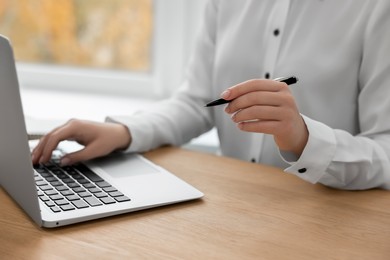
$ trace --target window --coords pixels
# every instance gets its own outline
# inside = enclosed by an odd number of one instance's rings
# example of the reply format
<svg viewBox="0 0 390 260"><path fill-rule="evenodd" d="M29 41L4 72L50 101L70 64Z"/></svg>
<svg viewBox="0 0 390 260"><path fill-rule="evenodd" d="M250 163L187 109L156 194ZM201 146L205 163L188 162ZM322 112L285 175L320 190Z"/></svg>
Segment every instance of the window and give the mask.
<svg viewBox="0 0 390 260"><path fill-rule="evenodd" d="M196 29L202 7L202 1L164 0L97 0L91 1L77 0L3 0L0 3L0 32L10 38L13 43L21 85L27 87L62 88L77 90L111 93L147 95L153 92L155 97L164 97L179 85L192 41L191 37Z"/></svg>
<svg viewBox="0 0 390 260"><path fill-rule="evenodd" d="M152 29L152 5L151 0L96 0L92 1L78 0L16 0L18 1L4 0L2 1L4 15L0 18L1 30L12 39L17 59L26 62L37 62L50 64L113 69L121 69L135 71L148 71L150 67L150 53Z"/></svg>

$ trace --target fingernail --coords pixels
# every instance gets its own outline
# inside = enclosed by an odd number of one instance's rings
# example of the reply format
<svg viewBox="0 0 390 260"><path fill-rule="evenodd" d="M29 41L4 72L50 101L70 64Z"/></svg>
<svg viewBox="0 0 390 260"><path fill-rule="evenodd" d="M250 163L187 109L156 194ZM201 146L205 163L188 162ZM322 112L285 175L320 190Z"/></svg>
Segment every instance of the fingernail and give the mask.
<svg viewBox="0 0 390 260"><path fill-rule="evenodd" d="M221 93L221 97L224 99L228 99L230 95L230 92L232 92L228 89L226 90L225 91Z"/></svg>
<svg viewBox="0 0 390 260"><path fill-rule="evenodd" d="M229 106L226 106L224 110L225 110L226 113L230 113L230 109Z"/></svg>
<svg viewBox="0 0 390 260"><path fill-rule="evenodd" d="M70 159L66 157L65 157L61 159L60 164L62 166L68 166L70 163Z"/></svg>
<svg viewBox="0 0 390 260"><path fill-rule="evenodd" d="M235 120L235 118L237 113L233 113L231 116L231 118L234 122Z"/></svg>

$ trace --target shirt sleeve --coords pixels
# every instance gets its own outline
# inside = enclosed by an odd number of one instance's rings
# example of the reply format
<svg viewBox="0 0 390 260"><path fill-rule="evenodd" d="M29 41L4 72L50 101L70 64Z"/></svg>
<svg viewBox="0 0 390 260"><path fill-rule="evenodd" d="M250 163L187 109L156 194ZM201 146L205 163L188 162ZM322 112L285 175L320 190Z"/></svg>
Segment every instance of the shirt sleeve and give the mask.
<svg viewBox="0 0 390 260"><path fill-rule="evenodd" d="M132 137L132 143L125 152L144 152L158 147L164 145L181 145L209 130L213 127L213 116L210 110L204 108L204 104L211 98L212 84L211 78L214 59L215 38L216 10L217 6L216 1L209 1L205 10L205 17L195 44L195 49L193 55L191 56L185 80L182 84L177 92L169 99L160 102L146 110L139 111L130 116L108 116L105 121L120 123L128 127Z"/></svg>
<svg viewBox="0 0 390 260"><path fill-rule="evenodd" d="M300 158L294 158L291 154L281 153L282 157L292 165L284 170L296 175L301 178L314 183L318 182L335 188L355 190L378 188L390 189L390 122L389 118L390 112L390 35L387 30L390 26L390 5L383 1L377 1L376 5L368 18L363 42L361 66L359 77L360 90L357 98L360 133L354 136L344 130L334 129L309 118L304 117L309 133L309 140Z"/></svg>

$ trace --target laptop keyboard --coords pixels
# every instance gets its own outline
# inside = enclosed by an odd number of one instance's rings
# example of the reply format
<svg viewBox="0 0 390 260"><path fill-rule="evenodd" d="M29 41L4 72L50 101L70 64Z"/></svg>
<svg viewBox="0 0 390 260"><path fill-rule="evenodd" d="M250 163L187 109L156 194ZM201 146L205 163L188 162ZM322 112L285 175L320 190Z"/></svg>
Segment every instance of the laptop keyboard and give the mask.
<svg viewBox="0 0 390 260"><path fill-rule="evenodd" d="M35 180L39 197L52 211L56 213L60 212L99 206L130 201L130 199L83 164L60 167L59 160L54 159L48 163L40 165L34 165L35 173Z"/></svg>

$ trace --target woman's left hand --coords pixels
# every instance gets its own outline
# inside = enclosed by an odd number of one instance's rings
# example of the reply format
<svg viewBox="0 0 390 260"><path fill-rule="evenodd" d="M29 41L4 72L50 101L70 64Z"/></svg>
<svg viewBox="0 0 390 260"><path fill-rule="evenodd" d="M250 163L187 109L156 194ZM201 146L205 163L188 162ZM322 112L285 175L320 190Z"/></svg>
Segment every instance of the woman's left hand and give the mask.
<svg viewBox="0 0 390 260"><path fill-rule="evenodd" d="M231 115L233 121L237 124L238 128L244 131L271 134L280 150L292 152L300 156L307 142L309 134L304 121L298 110L295 100L286 83L271 80L259 79L254 79L236 85L228 89L222 93L221 97L227 100L232 100L225 109L225 112Z"/></svg>

